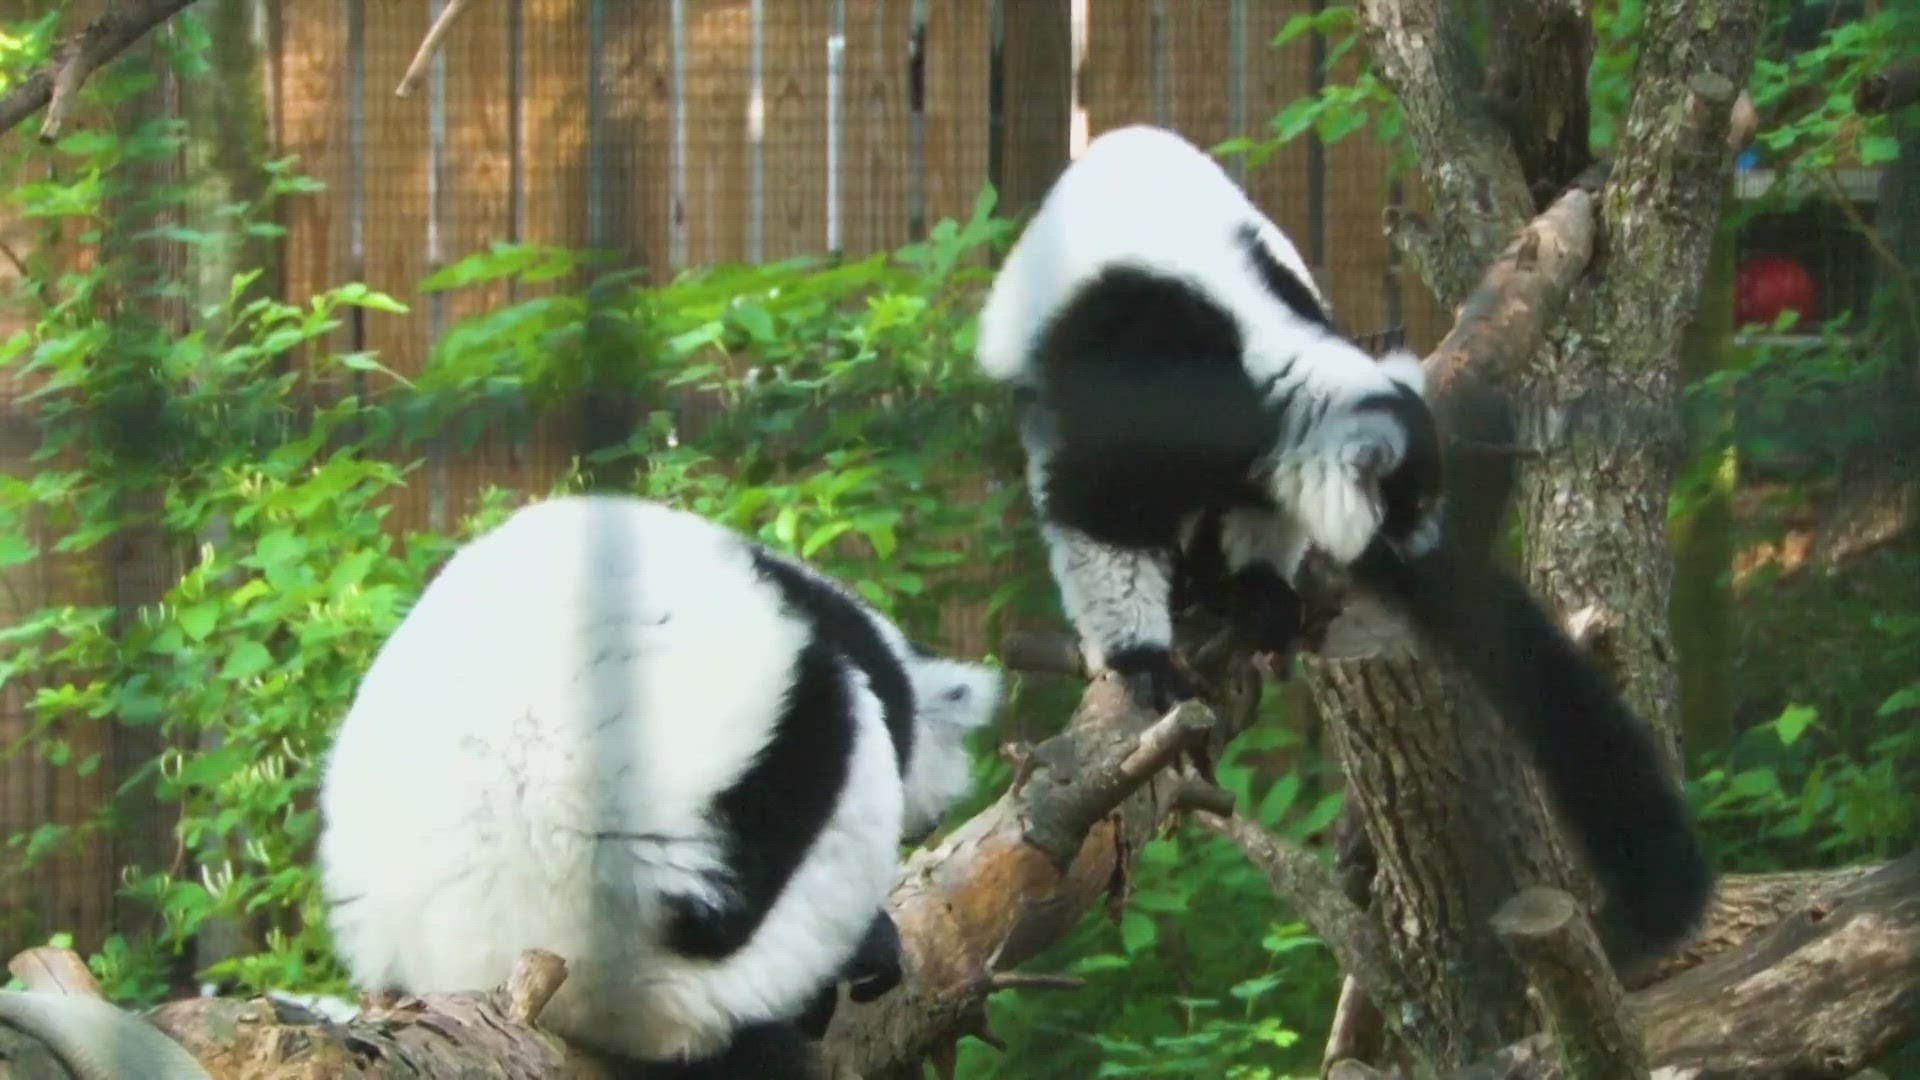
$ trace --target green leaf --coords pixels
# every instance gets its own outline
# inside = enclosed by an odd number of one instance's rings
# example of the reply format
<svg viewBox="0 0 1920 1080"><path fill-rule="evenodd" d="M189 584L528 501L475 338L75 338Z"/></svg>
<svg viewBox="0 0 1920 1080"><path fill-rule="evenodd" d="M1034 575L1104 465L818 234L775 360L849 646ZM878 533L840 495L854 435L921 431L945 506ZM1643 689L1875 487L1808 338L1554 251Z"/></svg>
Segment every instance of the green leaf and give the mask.
<svg viewBox="0 0 1920 1080"><path fill-rule="evenodd" d="M808 537L801 547L802 558L811 558L821 549L853 528L852 523L844 520L829 522L815 529Z"/></svg>
<svg viewBox="0 0 1920 1080"><path fill-rule="evenodd" d="M178 624L185 633L196 642L204 641L213 630L217 623L221 605L218 599L209 599L180 611L177 618Z"/></svg>
<svg viewBox="0 0 1920 1080"><path fill-rule="evenodd" d="M738 304L732 311L734 319L748 334L755 342L765 345L771 345L777 342L773 317L763 307L745 302Z"/></svg>
<svg viewBox="0 0 1920 1080"><path fill-rule="evenodd" d="M1308 96L1295 99L1270 120L1270 127L1281 140L1290 141L1300 136L1313 126L1322 108L1320 99Z"/></svg>
<svg viewBox="0 0 1920 1080"><path fill-rule="evenodd" d="M1895 160L1899 155L1899 145L1897 139L1891 135L1876 134L1867 136L1862 139L1860 147L1860 159L1862 164L1870 166L1884 164Z"/></svg>
<svg viewBox="0 0 1920 1080"><path fill-rule="evenodd" d="M410 380L380 363L372 352L355 352L336 355L335 359L342 366L354 371L384 374L399 383L410 388L415 386Z"/></svg>
<svg viewBox="0 0 1920 1080"><path fill-rule="evenodd" d="M1157 941L1157 926L1153 919L1144 912L1130 908L1122 916L1121 930L1123 947L1129 956L1135 955L1144 949L1151 947Z"/></svg>
<svg viewBox="0 0 1920 1080"><path fill-rule="evenodd" d="M1294 831L1296 835L1304 836L1317 833L1331 823L1340 812L1343 802L1343 792L1336 790L1324 795Z"/></svg>
<svg viewBox="0 0 1920 1080"><path fill-rule="evenodd" d="M39 548L23 535L11 534L0 535L0 569L21 565L30 562L38 556Z"/></svg>
<svg viewBox="0 0 1920 1080"><path fill-rule="evenodd" d="M1901 712L1920 708L1920 683L1894 693L1885 700L1879 708L1876 715L1881 718L1889 717Z"/></svg>
<svg viewBox="0 0 1920 1080"><path fill-rule="evenodd" d="M409 314L409 308L387 294L369 288L361 283L349 283L333 291L332 298L334 302L399 315Z"/></svg>
<svg viewBox="0 0 1920 1080"><path fill-rule="evenodd" d="M1797 704L1788 706L1773 723L1774 729L1783 746L1792 746L1818 718L1817 710L1811 707Z"/></svg>
<svg viewBox="0 0 1920 1080"><path fill-rule="evenodd" d="M790 506L781 510L773 526L774 536L782 546L790 550L796 546L799 520L798 510Z"/></svg>
<svg viewBox="0 0 1920 1080"><path fill-rule="evenodd" d="M1271 787L1256 811L1258 822L1270 826L1282 819L1300 793L1301 781L1298 772L1289 772Z"/></svg>
<svg viewBox="0 0 1920 1080"><path fill-rule="evenodd" d="M239 681L259 675L273 665L273 658L264 646L255 641L244 641L237 644L229 655L219 674L220 679L231 681Z"/></svg>

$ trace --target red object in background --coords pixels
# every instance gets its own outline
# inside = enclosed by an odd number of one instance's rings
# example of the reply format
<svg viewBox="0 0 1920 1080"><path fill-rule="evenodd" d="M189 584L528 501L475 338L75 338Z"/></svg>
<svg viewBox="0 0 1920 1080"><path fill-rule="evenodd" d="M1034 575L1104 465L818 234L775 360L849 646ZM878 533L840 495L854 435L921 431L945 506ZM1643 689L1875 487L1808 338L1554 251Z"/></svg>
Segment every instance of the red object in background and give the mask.
<svg viewBox="0 0 1920 1080"><path fill-rule="evenodd" d="M1794 310L1802 323L1814 317L1817 289L1813 278L1799 262L1788 257L1768 255L1752 257L1743 261L1737 272L1735 308L1736 323L1743 326L1755 324L1771 325L1782 311Z"/></svg>

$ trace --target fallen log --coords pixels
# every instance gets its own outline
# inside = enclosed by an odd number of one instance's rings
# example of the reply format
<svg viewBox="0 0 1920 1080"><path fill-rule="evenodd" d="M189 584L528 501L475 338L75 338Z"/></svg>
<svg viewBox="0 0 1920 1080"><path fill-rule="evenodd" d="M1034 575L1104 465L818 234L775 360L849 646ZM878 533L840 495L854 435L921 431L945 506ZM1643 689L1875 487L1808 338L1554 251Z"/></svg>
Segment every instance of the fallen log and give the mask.
<svg viewBox="0 0 1920 1080"><path fill-rule="evenodd" d="M855 1004L844 997L822 1048L836 1079L919 1076L922 1061L951 1062L959 1038L971 1034L987 1038L985 1001L997 989L1043 986L1070 989L1075 982L1010 969L1064 934L1131 873L1132 860L1169 815L1190 805L1231 811L1185 768L1166 768L1199 741L1225 738L1258 708L1258 680L1218 676L1217 713L1193 703L1158 719L1139 710L1116 677L1094 679L1066 730L1031 749L1002 798L908 861L889 903L907 958L903 985L873 1003ZM481 1075L516 1080L551 1076L593 1080L608 1075L597 1058L540 1030L538 1010L565 976L558 957L528 954L507 986L480 993L427 995L367 1003L359 1015L340 1023L282 998L194 998L165 1003L145 1014L145 1023L185 1049L212 1080L266 1078L434 1078ZM132 1068L112 1074L125 1080L164 1080Z"/></svg>

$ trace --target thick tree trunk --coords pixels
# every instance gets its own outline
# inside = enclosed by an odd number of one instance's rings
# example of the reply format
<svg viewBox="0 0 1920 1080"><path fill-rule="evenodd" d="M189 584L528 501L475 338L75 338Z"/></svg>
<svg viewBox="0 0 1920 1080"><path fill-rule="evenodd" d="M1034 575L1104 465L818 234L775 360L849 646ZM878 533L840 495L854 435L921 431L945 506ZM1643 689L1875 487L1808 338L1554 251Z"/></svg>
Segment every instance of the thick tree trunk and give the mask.
<svg viewBox="0 0 1920 1080"><path fill-rule="evenodd" d="M1668 626L1672 557L1667 537L1666 502L1681 444L1677 408L1680 342L1691 319L1731 161L1725 134L1737 90L1745 82L1760 28L1755 0L1714 5L1670 0L1650 5L1635 94L1600 202L1601 247L1563 324L1544 317L1497 356L1473 349L1478 378L1512 397L1521 471L1516 497L1527 581L1562 618L1582 612L1599 631L1589 645L1618 674L1628 701L1677 746L1677 677ZM1407 968L1405 992L1423 1023L1398 1030L1412 1056L1447 1072L1497 1049L1530 1023L1523 984L1490 932L1493 909L1523 886L1550 883L1590 899L1592 884L1572 867L1519 750L1467 689L1422 651L1303 665L1318 708L1329 726L1377 863L1372 912ZM1403 104L1440 225L1431 229L1397 218L1389 228L1445 303L1462 304L1490 255L1534 210L1533 185L1565 181L1567 140L1526 126L1584 116L1584 65L1542 63L1543 57L1587 55L1589 26L1581 6L1554 0L1522 0L1528 16L1504 22L1491 47L1497 82L1529 86L1526 109L1475 110L1489 103L1436 0L1369 0L1361 5L1372 52ZM1433 357L1445 423L1453 363ZM1476 536L1497 536L1497 522L1469 522ZM1537 63L1522 79L1515 65Z"/></svg>

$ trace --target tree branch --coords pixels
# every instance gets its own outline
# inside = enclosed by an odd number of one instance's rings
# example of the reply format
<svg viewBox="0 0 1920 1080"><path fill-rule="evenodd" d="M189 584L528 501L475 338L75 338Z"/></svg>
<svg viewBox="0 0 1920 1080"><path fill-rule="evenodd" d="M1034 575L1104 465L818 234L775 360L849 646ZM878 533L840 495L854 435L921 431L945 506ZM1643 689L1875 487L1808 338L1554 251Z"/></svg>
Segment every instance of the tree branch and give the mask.
<svg viewBox="0 0 1920 1080"><path fill-rule="evenodd" d="M1436 249L1446 257L1431 267L1431 285L1442 304L1457 305L1504 242L1534 214L1534 202L1508 135L1485 110L1470 104L1481 100L1468 44L1456 20L1448 20L1440 0L1363 0L1359 7L1370 53L1403 106L1434 206L1434 218L1443 241Z"/></svg>
<svg viewBox="0 0 1920 1080"><path fill-rule="evenodd" d="M1363 910L1347 899L1335 878L1314 854L1274 835L1245 817L1198 813L1194 818L1202 827L1233 842L1264 876L1275 893L1308 923L1339 960L1341 968L1352 975L1372 1000L1381 1003L1382 1013L1390 1017L1404 1014L1398 988L1402 983L1397 964L1384 938Z"/></svg>
<svg viewBox="0 0 1920 1080"><path fill-rule="evenodd" d="M447 4L428 29L395 90L396 97L408 97L426 76L431 61L442 40L454 22L471 0L448 0Z"/></svg>
<svg viewBox="0 0 1920 1080"><path fill-rule="evenodd" d="M858 1004L842 999L824 1046L834 1065L874 1080L893 1075L917 1076L920 1059L948 1048L958 1036L984 1030L984 1001L993 990L1006 984L1003 974L1073 928L1083 913L1124 882L1138 853L1176 804L1194 799L1192 777L1162 768L1209 731L1230 735L1252 720L1254 705L1237 701L1217 720L1195 702L1156 720L1139 710L1117 676L1093 679L1066 730L1034 747L1021 766L1022 775L999 801L957 828L937 846L912 854L888 903L909 960L902 986L873 1002Z"/></svg>
<svg viewBox="0 0 1920 1080"><path fill-rule="evenodd" d="M45 65L0 97L0 132L8 131L43 107L48 109L40 134L41 141L50 143L59 137L81 85L95 72L163 22L191 4L194 0L144 0L131 6L123 5L99 17L77 34L57 46Z"/></svg>
<svg viewBox="0 0 1920 1080"><path fill-rule="evenodd" d="M1461 305L1453 328L1423 363L1433 393L1442 399L1469 370L1496 387L1511 382L1538 347L1548 329L1558 322L1568 292L1588 267L1595 247L1595 199L1588 189L1578 186L1568 189L1543 212L1521 228L1483 274L1477 286Z"/></svg>
<svg viewBox="0 0 1920 1080"><path fill-rule="evenodd" d="M1686 973L1627 997L1628 1009L1644 1033L1648 1061L1666 1077L1736 1076L1746 1080L1844 1080L1920 1034L1920 851L1844 881L1812 897L1804 909L1760 935ZM1463 1074L1460 1080L1573 1080L1546 1039L1538 1036L1507 1048Z"/></svg>
<svg viewBox="0 0 1920 1080"><path fill-rule="evenodd" d="M1601 215L1610 255L1605 294L1590 325L1608 330L1612 354L1647 367L1666 365L1694 308L1733 155L1728 139L1738 92L1747 83L1764 18L1762 0L1659 0L1648 5L1633 94L1604 196Z"/></svg>

